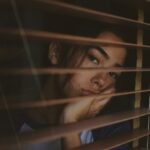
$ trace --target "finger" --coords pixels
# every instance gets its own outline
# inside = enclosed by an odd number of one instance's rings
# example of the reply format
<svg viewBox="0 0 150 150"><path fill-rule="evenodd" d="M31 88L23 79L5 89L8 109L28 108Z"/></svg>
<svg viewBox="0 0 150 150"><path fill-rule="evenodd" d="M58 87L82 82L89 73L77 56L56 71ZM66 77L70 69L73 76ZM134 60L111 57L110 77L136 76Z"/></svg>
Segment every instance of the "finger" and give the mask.
<svg viewBox="0 0 150 150"><path fill-rule="evenodd" d="M93 104L90 108L89 112L87 113L89 113L91 117L96 116L96 114L97 114L101 111L99 110L103 110L102 109L109 101L109 99L106 100L106 99L102 101L97 101L94 103Z"/></svg>
<svg viewBox="0 0 150 150"><path fill-rule="evenodd" d="M106 91L113 90L115 93L115 86L114 85L110 85L106 87L100 92L102 93Z"/></svg>
<svg viewBox="0 0 150 150"><path fill-rule="evenodd" d="M115 89L113 88L108 90L101 93L102 95L104 95L104 96L101 97L99 98L95 98L94 101L103 101L103 100L110 100L112 98L112 96L107 96L107 94L111 94L115 92ZM106 95L106 96L105 95Z"/></svg>
<svg viewBox="0 0 150 150"><path fill-rule="evenodd" d="M102 94L110 94L115 92L115 88L111 88L109 89L108 89L101 93Z"/></svg>

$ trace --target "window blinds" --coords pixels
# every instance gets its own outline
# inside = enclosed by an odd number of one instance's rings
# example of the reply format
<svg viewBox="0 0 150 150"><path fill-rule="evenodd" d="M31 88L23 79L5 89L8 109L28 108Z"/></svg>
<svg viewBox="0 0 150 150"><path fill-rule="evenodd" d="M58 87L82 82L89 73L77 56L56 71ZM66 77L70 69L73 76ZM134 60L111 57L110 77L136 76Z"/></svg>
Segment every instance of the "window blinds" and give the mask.
<svg viewBox="0 0 150 150"><path fill-rule="evenodd" d="M61 138L71 133L98 128L99 128L129 120L133 120L133 131L129 133L114 136L114 138L104 139L100 141L97 141L91 144L84 145L74 149L104 149L111 149L116 147L133 141L133 149L140 146L137 140L150 135L149 129L143 129L139 128L140 124L139 118L144 116L148 116L150 112L148 108L142 108L140 102L142 100L141 93L149 93L150 89L142 89L142 73L148 73L150 70L149 66L145 68L142 64L142 55L143 51L149 51L150 45L143 42L143 34L144 30L149 30L150 26L150 23L144 21L144 8L141 8L142 4L144 6L147 2L139 4L138 11L138 19L132 19L94 10L71 4L62 1L48 0L34 0L28 1L20 0L22 1L17 0L7 1L0 1L0 5L3 6L11 5L14 15L17 21L18 28L10 27L0 27L0 39L16 40L21 39L25 45L27 42L26 38L37 41L48 42L52 40L69 43L70 44L93 45L101 44L104 45L111 45L121 47L126 47L135 48L137 52L137 60L136 67L125 68L98 68L99 70L96 68L75 68L77 69L69 68L70 69L62 68L10 68L4 67L0 69L0 76L24 76L58 74L71 74L77 72L86 72L93 71L95 72L100 70L104 72L113 71L132 72L136 72L135 91L119 92L113 94L95 95L90 97L103 97L122 96L126 95L135 94L135 100L134 109L130 111L121 112L113 114L105 115L98 116L98 117L85 120L75 123L60 125L56 127L41 129L35 132L32 132L20 134L16 134L12 136L8 137L1 138L0 143L0 149L11 149L11 146L15 145L17 147L19 145L35 143L41 143L43 142ZM137 28L137 43L116 42L106 41L84 36L73 35L66 33L48 32L48 31L24 28L21 23L17 9L21 6L28 6L30 5L33 9L37 8L48 13L65 14L75 17L83 18L88 20L101 22L122 26L122 28L127 27L132 27ZM60 99L60 102L56 99L52 99L44 101L32 101L32 99L27 101L6 101L5 96L1 96L2 100L1 101L0 110L6 109L9 113L10 118L13 119L11 116L11 112L17 109L38 108L68 103L72 103L79 100L86 100L87 97L80 97L65 99ZM3 87L1 87L1 94L2 92Z"/></svg>

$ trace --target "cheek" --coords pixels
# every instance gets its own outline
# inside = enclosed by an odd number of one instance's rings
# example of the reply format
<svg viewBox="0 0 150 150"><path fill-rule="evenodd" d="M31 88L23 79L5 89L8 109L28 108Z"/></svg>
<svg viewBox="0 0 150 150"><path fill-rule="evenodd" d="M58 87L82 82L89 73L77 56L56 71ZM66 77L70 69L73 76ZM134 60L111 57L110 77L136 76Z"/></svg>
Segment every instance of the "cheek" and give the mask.
<svg viewBox="0 0 150 150"><path fill-rule="evenodd" d="M80 86L79 87L79 88L87 85L91 82L90 81L92 75L90 73L86 73L80 72L82 73L75 74L71 79L72 84Z"/></svg>
<svg viewBox="0 0 150 150"><path fill-rule="evenodd" d="M69 86L70 84L70 87L75 88L73 89L79 88L83 85L85 81L84 76L84 74L83 74L79 73L81 74L76 74L72 76L72 77L68 83Z"/></svg>
<svg viewBox="0 0 150 150"><path fill-rule="evenodd" d="M80 96L81 90L81 89L87 85L89 81L90 80L86 77L85 73L81 73L73 75L67 83L64 89L65 95L70 96L70 97L73 96Z"/></svg>

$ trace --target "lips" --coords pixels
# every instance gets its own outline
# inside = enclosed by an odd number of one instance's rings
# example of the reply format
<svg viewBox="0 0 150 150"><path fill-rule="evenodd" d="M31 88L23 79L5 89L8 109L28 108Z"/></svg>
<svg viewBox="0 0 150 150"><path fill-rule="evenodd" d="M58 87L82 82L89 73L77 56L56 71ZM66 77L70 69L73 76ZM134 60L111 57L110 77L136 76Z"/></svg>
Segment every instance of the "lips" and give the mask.
<svg viewBox="0 0 150 150"><path fill-rule="evenodd" d="M97 94L99 93L97 92L85 89L82 89L82 95L85 96Z"/></svg>

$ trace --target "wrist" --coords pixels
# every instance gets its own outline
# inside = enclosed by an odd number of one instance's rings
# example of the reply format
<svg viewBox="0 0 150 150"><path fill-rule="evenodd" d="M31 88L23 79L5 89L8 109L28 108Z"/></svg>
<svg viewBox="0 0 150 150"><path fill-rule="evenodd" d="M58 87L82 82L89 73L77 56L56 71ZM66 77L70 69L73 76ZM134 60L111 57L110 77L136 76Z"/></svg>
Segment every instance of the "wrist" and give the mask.
<svg viewBox="0 0 150 150"><path fill-rule="evenodd" d="M73 113L70 112L66 109L65 109L62 114L60 119L60 123L63 124L71 123L76 122L77 122L77 120L75 116L74 117Z"/></svg>

